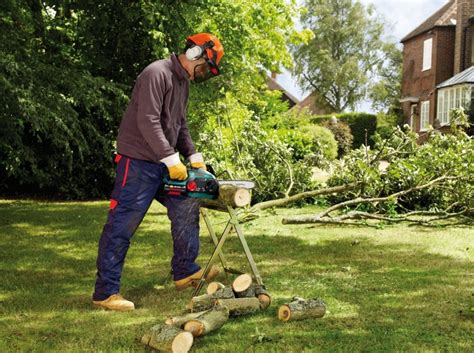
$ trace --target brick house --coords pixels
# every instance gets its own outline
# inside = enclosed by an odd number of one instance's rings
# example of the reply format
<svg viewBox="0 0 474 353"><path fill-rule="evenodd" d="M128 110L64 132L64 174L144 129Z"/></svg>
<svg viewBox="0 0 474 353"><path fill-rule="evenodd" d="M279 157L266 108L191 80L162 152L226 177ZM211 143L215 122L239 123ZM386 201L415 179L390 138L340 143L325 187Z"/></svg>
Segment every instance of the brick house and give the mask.
<svg viewBox="0 0 474 353"><path fill-rule="evenodd" d="M400 41L404 44L403 55L402 108L406 121L414 131L423 133L431 125L442 129L449 124L449 115L452 110L462 106L469 110L474 90L474 0L451 0Z"/></svg>

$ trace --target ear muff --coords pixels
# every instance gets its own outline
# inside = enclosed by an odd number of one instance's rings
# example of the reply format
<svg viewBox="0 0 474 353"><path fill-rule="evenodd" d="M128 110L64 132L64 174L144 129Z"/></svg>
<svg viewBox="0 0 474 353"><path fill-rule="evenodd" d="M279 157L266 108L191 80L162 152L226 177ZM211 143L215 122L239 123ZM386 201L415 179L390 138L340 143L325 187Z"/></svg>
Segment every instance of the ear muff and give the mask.
<svg viewBox="0 0 474 353"><path fill-rule="evenodd" d="M214 45L214 41L209 41L205 43L202 45L198 45L190 41L188 41L187 46L186 44L187 48L185 54L187 59L191 61L197 60L203 56L207 48L208 49L212 49ZM214 55L214 51L212 51L213 53ZM211 59L213 58L208 58Z"/></svg>
<svg viewBox="0 0 474 353"><path fill-rule="evenodd" d="M185 54L187 59L191 61L197 60L198 59L202 56L204 51L200 46L196 45L194 45L186 50Z"/></svg>

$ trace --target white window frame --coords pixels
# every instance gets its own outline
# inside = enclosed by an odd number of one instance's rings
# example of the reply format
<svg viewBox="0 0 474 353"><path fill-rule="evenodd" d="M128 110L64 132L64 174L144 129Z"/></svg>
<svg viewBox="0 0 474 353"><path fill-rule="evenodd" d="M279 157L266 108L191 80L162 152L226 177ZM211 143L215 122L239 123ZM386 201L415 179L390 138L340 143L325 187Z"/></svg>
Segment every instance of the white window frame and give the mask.
<svg viewBox="0 0 474 353"><path fill-rule="evenodd" d="M452 110L458 108L463 107L467 110L469 107L471 98L470 97L470 93L472 89L467 85L459 85L455 86L449 87L438 90L437 111L437 118L439 119L441 126L445 126L450 124L450 117Z"/></svg>
<svg viewBox="0 0 474 353"><path fill-rule="evenodd" d="M422 71L426 71L431 69L432 67L433 43L433 38L429 38L423 42L423 60Z"/></svg>
<svg viewBox="0 0 474 353"><path fill-rule="evenodd" d="M412 131L416 131L416 113L418 105L419 104L412 104L410 110L410 112L409 125Z"/></svg>
<svg viewBox="0 0 474 353"><path fill-rule="evenodd" d="M420 111L420 131L427 131L429 128L429 121L430 105L430 101L423 101L421 102Z"/></svg>

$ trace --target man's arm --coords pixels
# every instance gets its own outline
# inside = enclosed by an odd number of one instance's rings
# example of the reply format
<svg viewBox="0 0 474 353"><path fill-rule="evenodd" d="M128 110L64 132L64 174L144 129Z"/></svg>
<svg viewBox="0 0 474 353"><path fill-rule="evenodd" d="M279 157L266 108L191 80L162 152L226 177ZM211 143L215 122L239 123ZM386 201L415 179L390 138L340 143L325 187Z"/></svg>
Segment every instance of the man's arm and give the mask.
<svg viewBox="0 0 474 353"><path fill-rule="evenodd" d="M169 143L163 131L160 120L162 106L167 89L165 79L162 73L157 73L151 70L142 73L139 79L137 121L138 127L145 140L156 155L162 159L161 161L167 165L168 167L180 163L179 155Z"/></svg>

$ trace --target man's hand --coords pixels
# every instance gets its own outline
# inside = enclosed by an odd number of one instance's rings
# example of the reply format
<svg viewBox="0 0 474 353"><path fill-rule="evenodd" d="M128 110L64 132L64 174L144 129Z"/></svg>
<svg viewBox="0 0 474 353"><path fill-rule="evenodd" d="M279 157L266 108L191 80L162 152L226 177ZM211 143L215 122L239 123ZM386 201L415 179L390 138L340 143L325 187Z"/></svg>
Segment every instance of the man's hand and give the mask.
<svg viewBox="0 0 474 353"><path fill-rule="evenodd" d="M194 162L196 163L191 163L191 167L194 168L198 169L202 169L206 171L207 170L206 165L202 162Z"/></svg>
<svg viewBox="0 0 474 353"><path fill-rule="evenodd" d="M206 166L204 162L203 157L201 153L196 153L188 157L189 162L191 163L191 167L193 168L207 170Z"/></svg>
<svg viewBox="0 0 474 353"><path fill-rule="evenodd" d="M180 162L179 153L176 153L174 154L162 159L161 162L165 164L168 168L169 174L170 179L179 180L184 180L188 178L187 170L184 164Z"/></svg>
<svg viewBox="0 0 474 353"><path fill-rule="evenodd" d="M179 163L179 164L172 166L168 167L170 179L179 180L183 180L187 179L188 176L186 167L183 163Z"/></svg>

